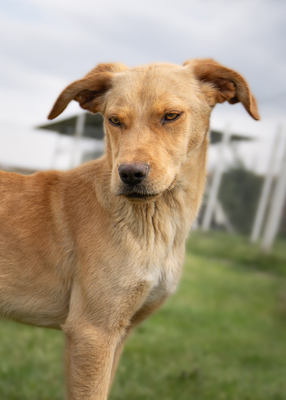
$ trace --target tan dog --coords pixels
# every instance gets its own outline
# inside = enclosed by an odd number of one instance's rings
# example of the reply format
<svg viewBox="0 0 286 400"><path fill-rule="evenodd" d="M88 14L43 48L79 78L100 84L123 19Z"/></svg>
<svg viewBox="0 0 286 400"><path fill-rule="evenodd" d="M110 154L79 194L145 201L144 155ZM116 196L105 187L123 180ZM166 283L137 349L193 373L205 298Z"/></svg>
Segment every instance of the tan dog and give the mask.
<svg viewBox="0 0 286 400"><path fill-rule="evenodd" d="M18 321L38 326L62 329L67 337L66 363L68 399L101 400L106 399L125 339L133 327L154 312L175 289L180 276L184 255L185 241L192 223L198 211L204 189L206 156L208 143L209 115L217 102L242 103L252 118L259 119L256 103L245 81L239 74L220 65L212 60L187 61L183 67L169 64L156 64L130 69L120 64L100 64L84 78L69 85L58 98L49 116L52 120L63 111L71 100L79 101L81 107L94 113L100 112L104 115L106 136L106 153L101 159L93 161L67 172L42 172L29 176L0 172L0 315Z"/></svg>

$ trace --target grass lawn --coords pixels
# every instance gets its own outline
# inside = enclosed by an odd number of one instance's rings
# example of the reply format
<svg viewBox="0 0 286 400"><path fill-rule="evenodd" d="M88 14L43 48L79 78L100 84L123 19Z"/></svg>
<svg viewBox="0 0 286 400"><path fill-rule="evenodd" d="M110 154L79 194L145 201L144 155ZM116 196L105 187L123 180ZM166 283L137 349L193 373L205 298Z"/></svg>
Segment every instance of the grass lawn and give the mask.
<svg viewBox="0 0 286 400"><path fill-rule="evenodd" d="M175 400L286 400L286 244L278 243L273 255L266 258L261 257L257 249L249 246L244 238L227 236L223 234L204 235L194 232L188 242L183 276L176 293L161 310L138 328L128 341L118 369L110 400L150 400L154 399ZM28 400L63 399L64 393L63 362L63 350L64 340L61 332L30 327L6 321L0 321L0 400Z"/></svg>

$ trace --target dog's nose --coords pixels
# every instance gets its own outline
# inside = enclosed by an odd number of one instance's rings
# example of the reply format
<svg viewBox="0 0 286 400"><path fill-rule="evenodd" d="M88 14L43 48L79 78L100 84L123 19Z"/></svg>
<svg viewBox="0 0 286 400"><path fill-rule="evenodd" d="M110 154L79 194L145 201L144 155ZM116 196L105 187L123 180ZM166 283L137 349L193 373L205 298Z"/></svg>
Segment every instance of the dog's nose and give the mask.
<svg viewBox="0 0 286 400"><path fill-rule="evenodd" d="M148 165L146 164L121 164L118 169L119 176L123 183L128 184L133 186L140 183L148 174L150 169Z"/></svg>

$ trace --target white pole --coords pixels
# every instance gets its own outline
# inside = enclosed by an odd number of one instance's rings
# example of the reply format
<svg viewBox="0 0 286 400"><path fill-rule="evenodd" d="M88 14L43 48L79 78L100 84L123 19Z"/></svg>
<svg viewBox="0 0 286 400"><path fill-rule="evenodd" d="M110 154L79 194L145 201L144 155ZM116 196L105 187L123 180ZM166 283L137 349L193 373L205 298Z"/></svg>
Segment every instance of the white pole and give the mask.
<svg viewBox="0 0 286 400"><path fill-rule="evenodd" d="M224 157L226 149L230 141L231 136L230 131L230 125L228 123L222 136L221 149L220 147L219 157L216 170L215 170L212 183L206 208L202 223L202 230L207 231L210 227L212 217L217 199L219 189L222 177L223 171L224 161Z"/></svg>
<svg viewBox="0 0 286 400"><path fill-rule="evenodd" d="M51 161L51 169L56 169L57 165L57 161L60 150L61 135L58 133L56 133L56 138L54 150Z"/></svg>
<svg viewBox="0 0 286 400"><path fill-rule="evenodd" d="M270 252L272 245L279 228L279 224L281 219L285 199L286 185L286 138L285 136L284 151L279 175L277 176L277 180L274 191L270 210L262 240L262 244L261 247L264 252Z"/></svg>
<svg viewBox="0 0 286 400"><path fill-rule="evenodd" d="M71 168L77 167L80 163L80 156L81 158L80 149L80 141L84 133L85 119L86 113L82 113L78 115L76 122L73 147L71 157Z"/></svg>
<svg viewBox="0 0 286 400"><path fill-rule="evenodd" d="M282 135L282 126L279 126L274 139L271 151L265 179L264 182L256 214L255 219L253 226L250 241L255 244L258 240L261 232L261 229L265 216L266 209L268 201L273 180L274 176L275 168L275 161L277 158L277 154L279 150L279 145L281 141Z"/></svg>
<svg viewBox="0 0 286 400"><path fill-rule="evenodd" d="M192 230L197 230L199 226L198 225L198 221L197 216L193 222L192 226Z"/></svg>

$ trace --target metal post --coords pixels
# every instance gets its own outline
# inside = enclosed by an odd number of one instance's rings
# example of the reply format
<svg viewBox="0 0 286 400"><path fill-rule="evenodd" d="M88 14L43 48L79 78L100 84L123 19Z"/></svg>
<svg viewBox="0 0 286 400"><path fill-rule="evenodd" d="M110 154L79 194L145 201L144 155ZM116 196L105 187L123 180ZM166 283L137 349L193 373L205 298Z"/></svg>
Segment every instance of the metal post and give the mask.
<svg viewBox="0 0 286 400"><path fill-rule="evenodd" d="M254 243L258 241L261 231L262 226L265 216L266 209L268 201L273 180L274 176L275 166L275 161L277 158L277 153L279 149L279 145L281 141L282 135L282 126L279 126L273 141L273 145L271 150L269 162L265 179L256 214L251 235L250 242Z"/></svg>
<svg viewBox="0 0 286 400"><path fill-rule="evenodd" d="M80 163L81 156L80 147L80 141L82 137L84 132L85 120L86 115L87 114L83 113L78 115L76 122L73 147L71 157L71 168L77 167Z"/></svg>
<svg viewBox="0 0 286 400"><path fill-rule="evenodd" d="M285 136L284 151L280 171L278 175L274 191L270 210L265 228L264 234L262 239L262 243L261 247L264 252L270 252L274 240L279 228L279 224L281 219L285 199L286 185L286 138Z"/></svg>
<svg viewBox="0 0 286 400"><path fill-rule="evenodd" d="M220 185L222 177L223 171L224 159L225 151L230 141L231 136L230 131L230 124L227 125L223 134L217 167L214 173L213 181L211 186L208 200L202 224L202 230L207 231L210 227L211 222L214 209L216 203Z"/></svg>

